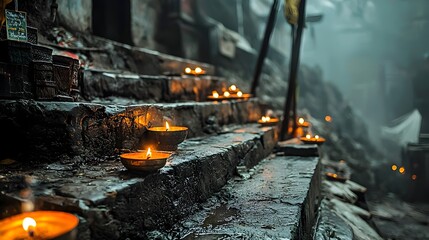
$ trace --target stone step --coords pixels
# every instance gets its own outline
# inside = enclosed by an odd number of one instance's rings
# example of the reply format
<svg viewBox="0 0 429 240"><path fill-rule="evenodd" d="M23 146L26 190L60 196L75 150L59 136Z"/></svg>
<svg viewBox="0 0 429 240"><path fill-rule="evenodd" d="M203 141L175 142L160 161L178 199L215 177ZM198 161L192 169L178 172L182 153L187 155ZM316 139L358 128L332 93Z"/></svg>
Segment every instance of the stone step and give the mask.
<svg viewBox="0 0 429 240"><path fill-rule="evenodd" d="M238 178L232 181L200 207L201 210L180 222L168 234L163 234L166 239L311 239L312 233L312 227L315 221L320 200L320 166L318 157L278 156L261 162L254 170L252 175L247 178ZM152 233L154 237L157 233Z"/></svg>
<svg viewBox="0 0 429 240"><path fill-rule="evenodd" d="M184 75L174 76L155 76L116 72L107 70L85 69L83 76L83 80L80 87L82 97L87 100L91 100L107 98L115 98L130 99L130 101L163 102L192 101L205 101L214 89L219 92L227 87L226 81L224 78L206 75L198 77Z"/></svg>
<svg viewBox="0 0 429 240"><path fill-rule="evenodd" d="M81 220L78 239L124 239L128 237L132 239L145 239L146 232L152 230L165 230L174 225L177 221L193 212L197 203L203 202L214 193L220 190L235 173L237 166L253 167L261 160L270 154L276 142L273 128L268 127L260 128L254 123L214 136L186 140L168 161L167 165L154 174L144 176L128 172L122 165L117 156L108 160L93 159L93 161L84 162L71 161L59 163L9 165L0 167L0 218L17 214L21 208L21 200L22 179L27 175L37 180L37 185L31 186L35 197L36 209L59 210L77 214ZM288 181L292 181L292 175L303 177L298 179L307 187L311 173L307 172L297 172L288 177ZM315 160L307 161L308 166L298 169L313 169ZM299 188L299 193L304 192L302 185L291 184L291 188ZM301 195L297 197L292 196L291 200L298 202L302 200ZM297 203L291 202L293 211L298 212ZM282 168L287 174L290 170Z"/></svg>
<svg viewBox="0 0 429 240"><path fill-rule="evenodd" d="M145 135L147 126L164 126L167 119L172 125L189 127L188 138L221 132L223 127L232 124L240 124L256 122L261 117L261 110L257 99L215 102L194 102L159 104L141 104L124 106L118 105L70 102L40 102L24 100L17 101L7 100L0 100L0 131L2 135L0 142L0 159L10 158L15 160L29 162L27 161L49 162L76 157L86 159L109 156L114 154L116 149L138 149Z"/></svg>

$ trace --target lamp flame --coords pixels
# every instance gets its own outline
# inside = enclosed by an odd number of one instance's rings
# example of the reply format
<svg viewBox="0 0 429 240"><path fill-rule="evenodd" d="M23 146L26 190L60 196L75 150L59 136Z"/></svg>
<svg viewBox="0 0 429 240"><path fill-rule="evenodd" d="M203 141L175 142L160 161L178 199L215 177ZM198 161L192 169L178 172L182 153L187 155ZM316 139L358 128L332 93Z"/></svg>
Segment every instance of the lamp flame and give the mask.
<svg viewBox="0 0 429 240"><path fill-rule="evenodd" d="M29 231L31 226L32 229L33 228L37 227L36 226L36 222L33 218L29 217L27 217L23 219L22 226L25 231Z"/></svg>
<svg viewBox="0 0 429 240"><path fill-rule="evenodd" d="M195 68L195 73L197 74L201 74L202 73L202 69L200 67L196 67L198 68Z"/></svg>
<svg viewBox="0 0 429 240"><path fill-rule="evenodd" d="M223 95L226 97L229 97L230 95L230 94L227 90L226 93L225 91Z"/></svg>
<svg viewBox="0 0 429 240"><path fill-rule="evenodd" d="M186 69L185 67L185 73L189 74L189 72L190 74L192 70L190 69L192 68L187 67Z"/></svg>
<svg viewBox="0 0 429 240"><path fill-rule="evenodd" d="M306 137L307 139L311 139L311 135L309 134L307 134Z"/></svg>
<svg viewBox="0 0 429 240"><path fill-rule="evenodd" d="M170 127L167 121L166 122L166 126L165 124L166 130L167 131L171 130L170 129Z"/></svg>
<svg viewBox="0 0 429 240"><path fill-rule="evenodd" d="M242 97L243 93L240 91L238 91L237 94L238 97Z"/></svg>
<svg viewBox="0 0 429 240"><path fill-rule="evenodd" d="M151 158L152 156L151 150L150 147L149 147L146 154L147 159Z"/></svg>
<svg viewBox="0 0 429 240"><path fill-rule="evenodd" d="M319 136L317 135L315 135L315 139L318 140L319 138Z"/></svg>
<svg viewBox="0 0 429 240"><path fill-rule="evenodd" d="M219 97L219 93L217 91L213 91L212 94L214 98L218 98Z"/></svg>
<svg viewBox="0 0 429 240"><path fill-rule="evenodd" d="M303 124L305 122L304 118L299 118L298 121L299 124Z"/></svg>
<svg viewBox="0 0 429 240"><path fill-rule="evenodd" d="M236 85L231 85L229 89L232 91L236 91L237 89Z"/></svg>
<svg viewBox="0 0 429 240"><path fill-rule="evenodd" d="M269 122L271 118L268 116L264 117L266 116L264 116L261 118L262 122Z"/></svg>

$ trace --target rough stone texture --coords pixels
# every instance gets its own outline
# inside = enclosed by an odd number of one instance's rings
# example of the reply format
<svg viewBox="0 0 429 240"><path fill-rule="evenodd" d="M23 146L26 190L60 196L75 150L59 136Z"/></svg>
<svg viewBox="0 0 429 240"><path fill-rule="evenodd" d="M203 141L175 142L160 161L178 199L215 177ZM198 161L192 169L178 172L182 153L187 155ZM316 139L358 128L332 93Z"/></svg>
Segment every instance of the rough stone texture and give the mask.
<svg viewBox="0 0 429 240"><path fill-rule="evenodd" d="M58 16L61 23L62 24L70 29L83 32L86 31L90 31L92 27L92 1L82 0L76 0L72 1L66 0L58 0Z"/></svg>
<svg viewBox="0 0 429 240"><path fill-rule="evenodd" d="M249 178L231 182L218 194L211 198L201 206L202 210L187 218L179 224L176 225L174 230L166 235L174 239L298 239L310 239L311 233L319 202L320 189L319 158L315 157L276 157L264 161L256 167L253 175Z"/></svg>
<svg viewBox="0 0 429 240"><path fill-rule="evenodd" d="M165 76L154 76L131 74L124 74L90 70L85 70L83 82L81 88L82 96L87 100L93 100L96 98L109 98L114 97L127 98L133 100L143 100L153 102L170 102L191 100L192 101L204 101L210 95L212 90L220 90L226 87L225 79L211 76L196 77L184 76L175 76L171 77Z"/></svg>
<svg viewBox="0 0 429 240"><path fill-rule="evenodd" d="M202 202L221 189L233 175L237 166L241 164L251 167L271 152L275 144L274 137L274 132L272 128L258 128L253 125L247 127L246 132L242 129L214 136L198 139L190 139L181 144L178 151L169 159L166 166L154 174L146 175L133 174L125 170L117 157L109 160L94 159L90 162L75 162L32 165L28 164L1 166L0 171L0 207L2 217L13 215L20 209L20 199L19 191L23 188L21 176L31 175L39 183L32 187L38 209L55 209L75 213L84 219L80 226L79 239L123 239L127 237L134 239L145 238L147 230L164 229L169 228L181 218L188 215L194 208L195 203ZM314 170L314 165L307 167L301 166L303 172L298 172L310 180L309 170ZM290 184L290 188L297 189L301 193L301 185ZM298 202L303 201L305 195L291 198ZM298 213L293 201L291 211ZM289 182L294 177L288 176ZM309 181L302 182L308 185Z"/></svg>
<svg viewBox="0 0 429 240"><path fill-rule="evenodd" d="M0 132L2 132L0 155L0 159L11 158L20 161L46 161L50 162L77 156L88 158L95 156L101 156L112 155L116 149L126 148L133 149L140 147L140 142L144 136L146 126L163 126L166 119L172 125L189 127L188 138L199 136L209 133L214 133L222 131L221 127L230 124L240 124L254 122L260 117L260 108L257 99L251 99L246 101L201 102L192 102L172 104L143 104L126 106L116 105L105 105L90 103L60 102L39 102L22 100L18 101L4 100L0 101Z"/></svg>
<svg viewBox="0 0 429 240"><path fill-rule="evenodd" d="M283 144L279 143L276 148L276 152L278 153L282 153L287 156L301 156L308 157L315 156L319 156L319 150L316 144L304 144L300 145L292 144Z"/></svg>
<svg viewBox="0 0 429 240"><path fill-rule="evenodd" d="M326 200L323 200L321 204L319 215L314 236L314 239L330 239L345 240L349 240L353 239L353 232L350 226L335 213L330 207L326 206Z"/></svg>

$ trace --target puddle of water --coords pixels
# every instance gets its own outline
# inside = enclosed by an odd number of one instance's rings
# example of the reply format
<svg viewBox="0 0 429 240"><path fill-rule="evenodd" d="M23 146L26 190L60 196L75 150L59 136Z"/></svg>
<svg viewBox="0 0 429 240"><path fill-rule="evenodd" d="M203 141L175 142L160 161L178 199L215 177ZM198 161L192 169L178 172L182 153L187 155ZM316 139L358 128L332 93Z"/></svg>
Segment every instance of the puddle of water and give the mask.
<svg viewBox="0 0 429 240"><path fill-rule="evenodd" d="M238 216L239 210L235 208L230 208L226 206L228 205L222 204L211 212L208 217L205 218L202 225L204 227L211 226L213 227L225 224L232 221L233 220Z"/></svg>

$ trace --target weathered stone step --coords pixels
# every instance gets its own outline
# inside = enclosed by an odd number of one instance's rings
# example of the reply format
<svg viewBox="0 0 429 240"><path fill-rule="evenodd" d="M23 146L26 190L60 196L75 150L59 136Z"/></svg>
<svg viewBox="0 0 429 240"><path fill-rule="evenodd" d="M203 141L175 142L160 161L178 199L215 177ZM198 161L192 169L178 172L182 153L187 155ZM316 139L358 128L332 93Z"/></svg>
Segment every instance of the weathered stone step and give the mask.
<svg viewBox="0 0 429 240"><path fill-rule="evenodd" d="M30 175L37 180L37 185L33 186L37 209L62 210L80 215L81 221L78 239L146 239L146 231L158 229L164 230L169 228L182 218L188 215L195 210L195 203L203 202L213 194L221 189L234 174L238 165L250 168L269 155L276 144L274 130L270 128L258 128L255 123L223 134L203 138L186 140L168 161L166 166L156 173L145 176L131 173L124 168L117 157L109 160L94 159L90 162L76 161L36 165L28 164L4 166L0 168L0 210L2 217L13 215L21 209L20 190L22 183L20 176ZM305 171L305 179L297 179L307 185L311 176ZM308 162L308 169L314 168L314 160ZM292 188L302 189L304 187L291 184ZM302 201L299 196L294 201ZM294 212L298 207L292 205ZM289 181L293 176L288 176Z"/></svg>
<svg viewBox="0 0 429 240"><path fill-rule="evenodd" d="M82 83L80 87L82 96L87 100L93 100L99 98L112 98L116 97L140 101L153 102L199 101L205 101L207 97L214 90L221 92L222 89L226 89L226 82L224 78L206 75L201 77L187 76L158 76L142 75L127 73L114 72L107 70L103 70L85 69Z"/></svg>
<svg viewBox="0 0 429 240"><path fill-rule="evenodd" d="M142 104L126 106L71 102L39 102L23 100L19 101L0 100L0 131L2 135L0 142L0 159L9 158L26 162L30 161L49 162L76 157L90 159L95 156L106 156L114 154L116 149L137 149L145 133L148 126L164 126L167 119L172 125L189 127L188 138L221 132L223 126L231 124L241 124L255 122L260 118L261 110L257 99L250 99L245 101L201 102L192 102L169 104Z"/></svg>
<svg viewBox="0 0 429 240"><path fill-rule="evenodd" d="M320 199L320 166L318 157L281 156L265 160L258 165L250 178L238 179L229 183L219 192L202 205L200 211L185 219L175 226L174 230L166 234L158 233L167 239L303 239L310 239Z"/></svg>

